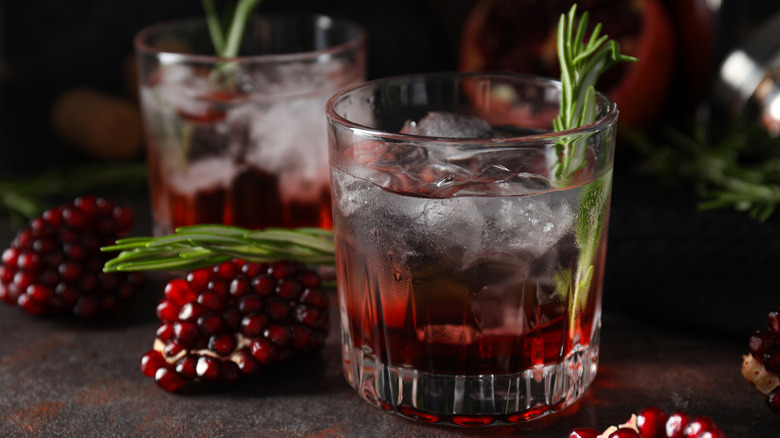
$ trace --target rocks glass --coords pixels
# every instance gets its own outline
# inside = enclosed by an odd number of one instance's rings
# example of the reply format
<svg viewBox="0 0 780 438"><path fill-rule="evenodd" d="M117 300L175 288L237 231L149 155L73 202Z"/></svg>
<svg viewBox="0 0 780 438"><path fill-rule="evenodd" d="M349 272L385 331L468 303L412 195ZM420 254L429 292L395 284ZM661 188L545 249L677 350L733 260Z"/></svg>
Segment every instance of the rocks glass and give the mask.
<svg viewBox="0 0 780 438"><path fill-rule="evenodd" d="M155 235L170 234L176 227L201 223L220 223L252 228L313 226L331 228L331 209L324 108L327 99L342 87L365 80L365 35L363 30L350 22L321 16L257 16L252 18L245 33L239 58L215 57L205 19L180 20L154 25L140 31L134 41L138 63L140 96L146 140Z"/></svg>
<svg viewBox="0 0 780 438"><path fill-rule="evenodd" d="M381 79L352 87L331 98L327 108L343 361L345 377L365 400L380 408L418 421L469 426L520 423L558 411L575 402L593 380L597 370L604 262L618 109L606 95L598 94L596 122L574 130L551 133L552 121L559 111L560 83L549 79L519 75L442 73Z"/></svg>

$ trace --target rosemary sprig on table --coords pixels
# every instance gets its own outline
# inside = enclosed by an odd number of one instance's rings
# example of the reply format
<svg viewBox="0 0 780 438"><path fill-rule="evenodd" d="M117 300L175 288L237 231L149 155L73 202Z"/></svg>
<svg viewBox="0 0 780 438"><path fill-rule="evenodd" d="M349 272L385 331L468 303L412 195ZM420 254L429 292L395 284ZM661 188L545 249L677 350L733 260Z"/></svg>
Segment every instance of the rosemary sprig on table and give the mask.
<svg viewBox="0 0 780 438"><path fill-rule="evenodd" d="M780 139L771 137L763 128L739 120L728 124L723 131L716 132L705 124L698 123L688 133L670 126L665 126L660 129L658 141L640 133L627 130L623 132L625 138L645 159L643 164L644 170L655 175L668 185L693 184L693 189L700 198L699 208L703 210L727 208L747 212L750 217L759 221L766 221L780 205Z"/></svg>
<svg viewBox="0 0 780 438"><path fill-rule="evenodd" d="M335 261L335 251L332 232L314 228L249 230L241 227L218 225L195 225L178 228L174 234L160 237L144 237L121 239L115 245L101 248L105 251L121 251L117 257L107 262L104 266L105 272L160 270L166 271L181 270L190 270L213 265L235 258L248 261L265 262L280 260L295 260L312 265L333 265Z"/></svg>
<svg viewBox="0 0 780 438"><path fill-rule="evenodd" d="M601 35L601 22L595 25L587 42L585 36L588 25L588 11L582 14L574 34L577 4L571 7L568 14L562 14L559 21L557 39L557 52L561 73L562 88L559 113L553 123L554 130L563 131L586 125L596 120L596 108L595 85L600 75L610 67L621 62L636 62L638 59L620 53L619 44L605 35ZM560 142L555 146L558 159L553 169L555 179L565 184L571 176L585 165L585 155L587 148L587 138L578 138Z"/></svg>

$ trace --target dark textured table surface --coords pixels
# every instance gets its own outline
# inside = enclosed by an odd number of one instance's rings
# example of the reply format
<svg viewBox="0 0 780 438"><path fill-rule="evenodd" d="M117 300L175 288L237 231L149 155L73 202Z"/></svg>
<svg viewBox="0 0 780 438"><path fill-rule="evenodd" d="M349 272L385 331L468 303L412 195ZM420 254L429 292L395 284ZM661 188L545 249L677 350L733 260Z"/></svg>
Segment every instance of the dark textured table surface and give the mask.
<svg viewBox="0 0 780 438"><path fill-rule="evenodd" d="M0 437L408 437L510 436L514 437L565 438L573 427L585 426L600 429L622 422L644 406L654 405L668 411L680 409L696 415L709 415L733 438L768 438L780 436L780 418L765 406L763 397L741 377L740 367L750 331L761 326L768 311L777 305L774 261L780 256L778 222L757 224L738 218L739 227L718 217L719 213L699 215L694 208L670 209L670 196L648 196L660 190L652 184L626 180L617 172L613 204L600 364L596 380L579 402L560 413L522 426L492 427L478 430L431 426L392 416L365 403L342 377L336 308L332 309L331 332L320 355L276 367L232 387L204 386L175 395L164 392L138 370L140 357L151 348L157 325L154 307L162 295L164 277L154 274L148 288L112 319L85 324L69 320L34 318L15 308L0 304ZM716 233L747 244L740 260L696 243L712 240ZM137 200L138 234L150 234L145 199ZM12 232L7 222L0 224L0 241L9 242ZM682 260L692 277L679 279L674 269ZM717 227L729 228L732 234L716 232ZM716 256L730 262L713 265ZM735 242L725 241L720 246L735 246ZM732 291L739 284L753 286ZM689 286L696 279L700 287Z"/></svg>
<svg viewBox="0 0 780 438"><path fill-rule="evenodd" d="M349 387L341 373L338 337L333 329L320 356L272 369L233 387L202 387L176 396L162 391L139 371L139 357L150 348L156 327L153 298L152 290L112 321L86 325L72 322L32 318L15 308L0 306L0 436L5 437L445 437L471 436L566 437L574 426L604 427L620 422L645 405L656 405L667 411L675 409L712 416L731 437L777 437L780 417L768 411L761 396L744 381L738 369L746 346L743 338L692 333L608 314L604 318L600 369L595 382L578 403L559 414L519 427L495 427L479 430L427 426L392 416L368 405Z"/></svg>

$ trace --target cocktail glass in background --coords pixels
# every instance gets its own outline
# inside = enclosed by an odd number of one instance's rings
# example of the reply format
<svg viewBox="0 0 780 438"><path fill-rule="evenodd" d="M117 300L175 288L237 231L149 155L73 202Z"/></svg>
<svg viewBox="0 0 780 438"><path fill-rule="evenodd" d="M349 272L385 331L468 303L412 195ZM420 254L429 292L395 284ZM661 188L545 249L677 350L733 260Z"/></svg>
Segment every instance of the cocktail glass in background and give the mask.
<svg viewBox="0 0 780 438"><path fill-rule="evenodd" d="M332 226L325 118L323 114L326 102L339 88L365 80L365 33L360 27L347 21L321 16L256 16L248 23L239 58L222 58L215 56L205 19L180 20L151 26L140 31L134 40L139 70L139 90L146 138L154 233L160 235L171 233L176 227L200 223L220 223L252 228L313 226L327 228Z"/></svg>
<svg viewBox="0 0 780 438"><path fill-rule="evenodd" d="M537 77L491 74L432 74L380 79L339 92L328 102L329 142L344 370L347 380L369 403L409 418L426 422L472 426L524 422L565 408L578 399L595 377L598 360L603 274L618 109L606 95L599 94L597 122L571 131L549 132L559 108L560 82ZM560 159L564 145L575 146L564 167Z"/></svg>

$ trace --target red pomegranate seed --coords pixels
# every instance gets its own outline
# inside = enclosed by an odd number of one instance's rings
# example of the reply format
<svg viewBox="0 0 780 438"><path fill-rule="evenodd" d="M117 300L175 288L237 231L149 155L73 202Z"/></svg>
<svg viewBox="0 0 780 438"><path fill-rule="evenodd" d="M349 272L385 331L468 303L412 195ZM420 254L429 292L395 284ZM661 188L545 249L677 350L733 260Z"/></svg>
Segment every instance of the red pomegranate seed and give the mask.
<svg viewBox="0 0 780 438"><path fill-rule="evenodd" d="M569 438L597 438L600 433L594 429L588 428L576 428L569 433Z"/></svg>
<svg viewBox="0 0 780 438"><path fill-rule="evenodd" d="M198 359L192 355L186 355L177 361L175 365L175 370L183 379L188 380L194 380L197 376L197 365Z"/></svg>
<svg viewBox="0 0 780 438"><path fill-rule="evenodd" d="M780 336L780 309L776 309L768 313L767 320L767 324L769 329L774 336Z"/></svg>
<svg viewBox="0 0 780 438"><path fill-rule="evenodd" d="M768 349L772 347L775 343L772 334L765 332L756 332L749 340L749 349L752 356L762 364L764 359L764 355Z"/></svg>
<svg viewBox="0 0 780 438"><path fill-rule="evenodd" d="M768 393L766 399L766 403L771 410L776 413L780 415L780 385Z"/></svg>
<svg viewBox="0 0 780 438"><path fill-rule="evenodd" d="M669 415L665 426L665 430L667 438L684 438L683 431L689 420L689 416L683 412L677 411Z"/></svg>
<svg viewBox="0 0 780 438"><path fill-rule="evenodd" d="M167 283L164 292L165 296L174 303L180 306L190 302L196 298L196 295L191 290L186 281L179 279L173 279Z"/></svg>
<svg viewBox="0 0 780 438"><path fill-rule="evenodd" d="M220 369L219 371L220 362L215 358L208 356L201 356L198 360L196 367L196 372L198 377L207 380L218 380L220 376Z"/></svg>
<svg viewBox="0 0 780 438"><path fill-rule="evenodd" d="M257 338L251 342L251 352L253 357L261 364L269 364L274 362L277 354L275 345L269 340L262 338Z"/></svg>
<svg viewBox="0 0 780 438"><path fill-rule="evenodd" d="M763 362L765 367L767 371L774 373L780 373L780 345L773 345L764 353L763 358Z"/></svg>
<svg viewBox="0 0 780 438"><path fill-rule="evenodd" d="M187 382L172 369L168 367L162 367L157 370L155 374L155 381L160 387L170 392L175 392L181 389Z"/></svg>
<svg viewBox="0 0 780 438"><path fill-rule="evenodd" d="M287 345L291 338L291 335L289 330L286 326L275 324L268 327L264 332L264 336L278 346L282 347Z"/></svg>
<svg viewBox="0 0 780 438"><path fill-rule="evenodd" d="M640 434L634 430L630 428L621 428L609 434L608 438L641 438Z"/></svg>
<svg viewBox="0 0 780 438"><path fill-rule="evenodd" d="M259 295L265 297L271 295L276 285L276 281L271 277L257 277L251 283L254 291Z"/></svg>
<svg viewBox="0 0 780 438"><path fill-rule="evenodd" d="M198 270L188 273L187 278L187 282L192 292L197 293L203 292L207 290L209 282L211 281L211 273L206 270Z"/></svg>
<svg viewBox="0 0 780 438"><path fill-rule="evenodd" d="M705 432L711 432L718 429L717 427L712 419L706 416L697 416L690 420L683 430L683 436L687 438L690 437L696 438L700 436Z"/></svg>
<svg viewBox="0 0 780 438"><path fill-rule="evenodd" d="M280 298L287 300L293 300L297 299L300 293L301 289L301 285L296 282L287 282L281 281L277 287L277 293Z"/></svg>
<svg viewBox="0 0 780 438"><path fill-rule="evenodd" d="M637 428L643 438L665 438L665 427L668 417L661 409L653 406L651 406L643 409L638 412L636 422Z"/></svg>
<svg viewBox="0 0 780 438"><path fill-rule="evenodd" d="M167 300L162 300L158 305L156 311L158 318L162 321L173 321L177 320L180 311L180 307L171 301Z"/></svg>
<svg viewBox="0 0 780 438"><path fill-rule="evenodd" d="M208 348L221 356L226 356L230 354L233 350L235 346L235 340L233 336L229 334L225 334L218 336L213 336L209 341Z"/></svg>
<svg viewBox="0 0 780 438"><path fill-rule="evenodd" d="M148 377L154 377L158 369L167 365L167 363L161 353L155 350L151 350L143 355L141 359L140 367L143 374Z"/></svg>

